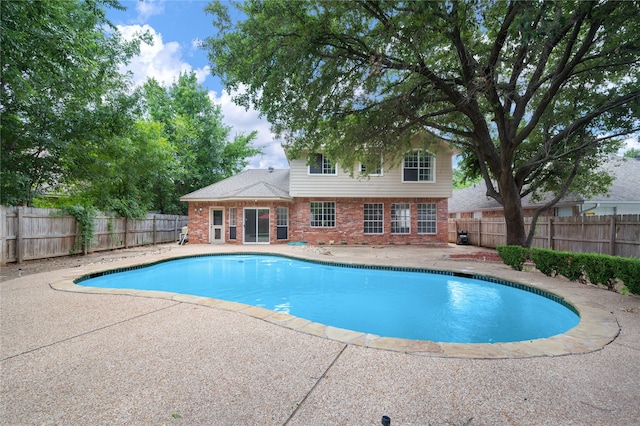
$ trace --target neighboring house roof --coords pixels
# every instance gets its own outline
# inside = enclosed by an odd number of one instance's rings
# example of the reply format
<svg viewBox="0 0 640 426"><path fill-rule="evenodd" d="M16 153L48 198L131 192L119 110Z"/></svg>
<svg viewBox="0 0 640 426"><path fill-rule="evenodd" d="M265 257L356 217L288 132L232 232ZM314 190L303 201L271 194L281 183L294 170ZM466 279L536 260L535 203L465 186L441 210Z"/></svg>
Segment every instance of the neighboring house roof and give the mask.
<svg viewBox="0 0 640 426"><path fill-rule="evenodd" d="M640 191L638 187L640 183L640 157L630 158L615 157L605 164L602 167L614 176L614 180L607 194L602 194L589 198L589 202L640 202Z"/></svg>
<svg viewBox="0 0 640 426"><path fill-rule="evenodd" d="M638 191L637 184L640 180L640 158L627 158L615 157L602 165L602 169L614 175L614 180L607 193L595 196L587 200L579 196L569 195L559 202L557 206L597 202L601 203L640 202L640 191ZM501 208L500 204L492 198L487 196L486 183L482 181L469 187L452 191L453 195L449 200L449 213L455 213L488 210L493 210ZM544 204L544 200L538 203L531 203L529 195L523 199L523 207L532 207Z"/></svg>
<svg viewBox="0 0 640 426"><path fill-rule="evenodd" d="M223 180L185 195L179 199L182 201L207 201L231 199L281 199L290 200L293 198L289 194L289 169L269 169L265 170L259 169L249 169Z"/></svg>

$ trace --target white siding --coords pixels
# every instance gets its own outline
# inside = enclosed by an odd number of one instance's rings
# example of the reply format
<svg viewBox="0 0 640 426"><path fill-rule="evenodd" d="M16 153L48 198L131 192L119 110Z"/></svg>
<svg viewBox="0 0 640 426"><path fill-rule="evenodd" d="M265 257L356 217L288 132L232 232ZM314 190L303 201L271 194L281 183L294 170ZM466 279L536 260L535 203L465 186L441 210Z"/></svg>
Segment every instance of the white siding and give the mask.
<svg viewBox="0 0 640 426"><path fill-rule="evenodd" d="M402 182L402 168L401 164L392 169L384 167L382 176L376 176L357 178L357 173L352 177L337 164L337 175L309 175L305 157L290 161L290 195L294 197L390 197L394 198L419 197L448 198L452 196L452 153L440 152L436 158L436 173L435 182Z"/></svg>

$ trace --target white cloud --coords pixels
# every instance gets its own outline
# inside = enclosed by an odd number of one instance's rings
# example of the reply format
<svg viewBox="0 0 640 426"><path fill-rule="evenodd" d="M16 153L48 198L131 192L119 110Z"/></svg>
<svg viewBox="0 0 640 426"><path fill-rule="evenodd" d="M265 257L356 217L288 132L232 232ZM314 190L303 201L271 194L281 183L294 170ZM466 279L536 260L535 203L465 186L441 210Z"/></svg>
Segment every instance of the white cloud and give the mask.
<svg viewBox="0 0 640 426"><path fill-rule="evenodd" d="M155 31L153 27L146 25L135 25L117 26L124 39L132 39L136 33L148 31L153 38L153 45L141 44L140 55L134 58L125 69L133 73L133 81L136 86L142 85L148 78L153 77L163 86L168 86L176 80L181 72L195 72L198 83L202 84L210 74L210 66L195 69L182 58L185 53L178 42L164 42L161 34ZM230 138L237 134L248 134L257 129L258 134L252 145L262 149L263 154L251 158L248 168L256 168L265 169L269 167L279 169L289 167L282 147L270 130L270 125L264 118L260 118L258 112L252 109L248 111L232 102L231 97L225 90L218 98L218 93L212 90L209 94L213 102L221 106L224 123L231 127Z"/></svg>
<svg viewBox="0 0 640 426"><path fill-rule="evenodd" d="M134 58L126 68L133 73L133 79L136 86L142 85L147 79L153 77L162 85L167 86L171 84L179 76L180 72L185 72L194 71L197 77L198 83L203 83L210 72L208 66L195 69L187 62L182 59L183 52L181 45L177 42L164 42L161 34L157 32L150 25L121 25L117 27L124 39L132 39L134 35L148 31L151 35L153 39L153 45L142 43L140 47L140 55Z"/></svg>
<svg viewBox="0 0 640 426"><path fill-rule="evenodd" d="M632 135L624 140L624 144L618 154L622 155L627 151L631 150L632 149L640 149L640 135L634 136Z"/></svg>
<svg viewBox="0 0 640 426"><path fill-rule="evenodd" d="M247 168L256 169L265 169L269 167L273 167L277 169L289 168L282 146L279 141L275 140L275 135L271 132L269 123L264 118L260 118L258 112L252 109L247 110L243 107L236 105L232 100L232 95L225 91L220 96L214 91L209 92L210 97L215 104L220 105L224 119L224 123L231 127L231 136L242 133L246 135L253 131L258 131L258 135L254 141L253 145L262 149L263 154L251 158Z"/></svg>
<svg viewBox="0 0 640 426"><path fill-rule="evenodd" d="M136 22L145 22L150 16L163 14L164 10L164 1L145 0L147 1L138 1L135 8L138 13L136 20Z"/></svg>

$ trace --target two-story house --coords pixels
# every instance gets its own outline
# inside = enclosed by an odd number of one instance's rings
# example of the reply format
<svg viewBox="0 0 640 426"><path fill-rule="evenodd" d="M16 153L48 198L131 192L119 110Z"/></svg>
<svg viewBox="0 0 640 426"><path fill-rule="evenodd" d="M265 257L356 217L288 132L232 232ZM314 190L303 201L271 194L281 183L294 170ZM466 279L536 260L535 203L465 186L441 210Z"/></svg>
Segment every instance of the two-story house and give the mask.
<svg viewBox="0 0 640 426"><path fill-rule="evenodd" d="M312 244L424 244L443 245L447 243L448 198L452 196L452 152L442 148L437 150L412 149L405 153L399 165L387 168L382 163L378 169L365 175L362 164L353 174L342 169L321 153L308 154L289 161L290 169L247 170L224 180L183 196L180 200L188 202L189 240L191 244L223 243L230 244L269 244L301 242Z"/></svg>

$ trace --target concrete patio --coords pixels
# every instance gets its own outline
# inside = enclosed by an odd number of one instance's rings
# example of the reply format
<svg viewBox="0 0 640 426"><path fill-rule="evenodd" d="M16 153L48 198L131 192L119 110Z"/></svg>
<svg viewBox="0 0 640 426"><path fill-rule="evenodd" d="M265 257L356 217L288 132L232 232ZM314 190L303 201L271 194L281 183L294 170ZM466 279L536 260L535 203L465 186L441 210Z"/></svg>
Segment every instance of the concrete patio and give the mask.
<svg viewBox="0 0 640 426"><path fill-rule="evenodd" d="M392 425L554 425L562 424L621 425L639 424L640 408L640 298L546 276L536 271L519 272L499 263L447 259L447 255L477 250L473 247L451 246L442 249L419 247L333 247L168 245L157 247L142 256L108 258L107 254L93 262L79 261L77 266L3 281L0 288L1 330L0 365L1 371L0 420L6 425L60 424L202 425L380 425L382 415L390 416ZM236 308L186 297L161 297L151 294L100 294L75 292L70 280L94 272L187 255L233 251L272 252L317 260L417 267L478 273L543 288L565 297L583 312L598 316L600 323L581 324L580 334L555 339L548 351L530 344L531 350L478 351L476 345L462 345L431 351L399 348L379 349L325 334L320 336L269 320L265 313L238 312Z"/></svg>

